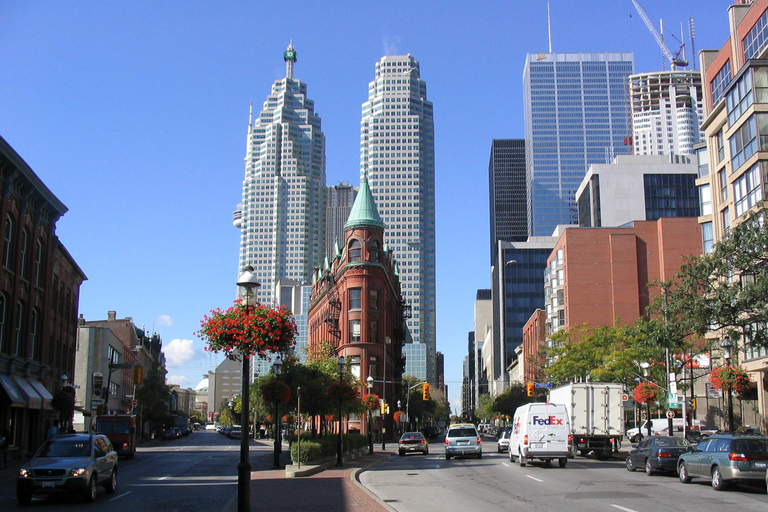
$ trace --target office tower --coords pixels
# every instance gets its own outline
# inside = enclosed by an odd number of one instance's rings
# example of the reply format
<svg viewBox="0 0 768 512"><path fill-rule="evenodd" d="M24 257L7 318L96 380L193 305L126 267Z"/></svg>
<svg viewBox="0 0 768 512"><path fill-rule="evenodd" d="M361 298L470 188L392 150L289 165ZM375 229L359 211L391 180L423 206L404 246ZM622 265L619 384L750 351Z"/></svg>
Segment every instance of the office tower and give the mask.
<svg viewBox="0 0 768 512"><path fill-rule="evenodd" d="M610 162L614 155L629 153L627 144L630 130L627 90L628 78L633 71L633 53L551 53L547 54L528 54L523 75L524 89L525 131L529 234L533 236L550 236L559 224L575 224L577 220L575 193L590 164Z"/></svg>
<svg viewBox="0 0 768 512"><path fill-rule="evenodd" d="M261 285L257 293L257 300L264 304L278 303L282 299L278 281L310 284L314 267L320 265L325 247L325 208L327 191L325 185L325 139L321 129L321 118L314 113L314 102L307 97L307 85L292 77L297 54L291 43L284 53L286 76L275 81L258 117L253 120L253 107L249 119L242 200L234 214L234 225L241 230L240 252L238 273L250 264ZM269 364L255 359L251 373L262 376L270 368Z"/></svg>
<svg viewBox="0 0 768 512"><path fill-rule="evenodd" d="M375 65L375 80L369 83L367 100L362 107L361 136L361 174L367 172L368 180L382 218L386 225L385 241L398 259L404 301L412 306L412 314L407 324L413 346L403 346L403 353L406 357L405 373L436 385L435 364L436 343L435 330L435 194L434 129L432 103L427 100L426 83L420 79L420 64L410 55L384 57Z"/></svg>
<svg viewBox="0 0 768 512"><path fill-rule="evenodd" d="M525 139L493 139L489 164L489 193L491 248L490 253L492 266L494 263L495 250L498 240L511 241L525 241L528 235L525 146Z"/></svg>
<svg viewBox="0 0 768 512"><path fill-rule="evenodd" d="M652 155L671 154L694 155L693 145L704 139L700 128L703 118L703 99L701 87L701 73L697 71L674 70L636 74L629 77L630 97L630 107L632 119L632 138L634 154L641 155Z"/></svg>
<svg viewBox="0 0 768 512"><path fill-rule="evenodd" d="M326 232L325 251L324 255L331 257L335 254L335 247L337 242L342 246L345 239L344 224L348 218L353 204L357 194L357 189L351 185L343 183L338 184L328 188L328 198L326 212Z"/></svg>

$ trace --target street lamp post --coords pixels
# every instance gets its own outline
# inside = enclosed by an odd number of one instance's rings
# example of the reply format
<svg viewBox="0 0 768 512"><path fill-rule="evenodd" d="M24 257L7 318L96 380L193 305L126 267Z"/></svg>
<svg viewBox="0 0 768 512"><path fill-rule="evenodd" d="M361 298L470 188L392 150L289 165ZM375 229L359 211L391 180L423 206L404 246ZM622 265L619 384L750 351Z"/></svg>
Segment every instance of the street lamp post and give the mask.
<svg viewBox="0 0 768 512"><path fill-rule="evenodd" d="M732 386L729 385L727 392L728 424L728 431L733 432L734 430L733 403L733 393ZM723 350L723 357L726 367L730 364L732 344L731 339L727 338L720 344Z"/></svg>
<svg viewBox="0 0 768 512"><path fill-rule="evenodd" d="M396 432L400 432L401 434L403 431L402 426L402 422L401 420L401 424L397 429L396 427ZM401 409L401 400L398 400L397 403L397 407L399 412Z"/></svg>
<svg viewBox="0 0 768 512"><path fill-rule="evenodd" d="M242 375L241 417L240 456L240 461L237 466L238 476L238 512L250 512L250 479L252 467L249 458L249 437L248 433L249 405L249 356L242 353L243 364ZM260 285L253 272L253 267L247 266L239 277L237 283L239 295L243 301L248 313L254 301L255 293Z"/></svg>
<svg viewBox="0 0 768 512"><path fill-rule="evenodd" d="M343 466L343 457L342 453L343 447L342 424L342 390L343 380L346 362L342 355L338 360L339 384L339 428L338 447L337 466Z"/></svg>
<svg viewBox="0 0 768 512"><path fill-rule="evenodd" d="M369 450L369 454L373 454L373 448L372 425L372 412L370 406L368 406L368 430ZM369 375L366 380L367 384L368 392L369 396L371 394L374 381L373 377Z"/></svg>
<svg viewBox="0 0 768 512"><path fill-rule="evenodd" d="M275 430L274 434L274 450L273 469L280 469L280 465L281 437L280 432L279 409L279 402L275 399L275 419L274 426ZM273 361L273 370L276 376L276 379L279 383L279 377L281 373L282 362L279 356Z"/></svg>
<svg viewBox="0 0 768 512"><path fill-rule="evenodd" d="M646 403L646 409L647 419L646 423L648 436L650 438L652 435L651 424L652 426L650 407L650 399ZM649 376L649 371L650 365L647 361L640 364L644 376L647 380Z"/></svg>

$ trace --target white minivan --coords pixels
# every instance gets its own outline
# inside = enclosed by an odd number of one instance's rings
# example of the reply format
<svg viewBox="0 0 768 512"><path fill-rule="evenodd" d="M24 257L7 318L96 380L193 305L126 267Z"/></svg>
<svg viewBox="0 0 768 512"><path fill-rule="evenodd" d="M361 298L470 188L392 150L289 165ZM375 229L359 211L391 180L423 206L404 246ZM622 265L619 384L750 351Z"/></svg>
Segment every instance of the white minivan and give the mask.
<svg viewBox="0 0 768 512"><path fill-rule="evenodd" d="M566 466L571 441L570 428L567 410L564 405L543 402L526 404L516 409L513 420L509 443L509 458L512 463L518 459L521 466L525 466L532 458L548 462L557 459L561 468Z"/></svg>

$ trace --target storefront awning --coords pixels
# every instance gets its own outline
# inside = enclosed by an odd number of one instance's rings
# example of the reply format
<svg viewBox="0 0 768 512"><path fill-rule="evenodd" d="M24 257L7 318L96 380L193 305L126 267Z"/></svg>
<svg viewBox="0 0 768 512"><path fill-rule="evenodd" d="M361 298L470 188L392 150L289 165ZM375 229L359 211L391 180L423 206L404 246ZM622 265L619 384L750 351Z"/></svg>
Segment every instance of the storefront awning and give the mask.
<svg viewBox="0 0 768 512"><path fill-rule="evenodd" d="M48 410L52 409L52 395L43 384L39 381L29 377L28 381L39 395L42 399L43 404L42 408Z"/></svg>
<svg viewBox="0 0 768 512"><path fill-rule="evenodd" d="M13 378L24 399L27 408L32 409L42 409L42 399L29 382L22 377L14 375Z"/></svg>
<svg viewBox="0 0 768 512"><path fill-rule="evenodd" d="M10 400L10 407L23 407L26 405L22 394L11 375L0 375L0 386L4 391Z"/></svg>

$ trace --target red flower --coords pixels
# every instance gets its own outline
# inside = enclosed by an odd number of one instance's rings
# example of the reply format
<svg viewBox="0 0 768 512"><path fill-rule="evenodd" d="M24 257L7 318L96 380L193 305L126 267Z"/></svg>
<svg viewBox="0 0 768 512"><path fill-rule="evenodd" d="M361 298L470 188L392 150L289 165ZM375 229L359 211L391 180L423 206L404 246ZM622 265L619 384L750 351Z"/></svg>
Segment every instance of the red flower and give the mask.
<svg viewBox="0 0 768 512"><path fill-rule="evenodd" d="M634 398L637 403L645 404L650 402L657 401L658 398L659 388L648 382L642 382L635 387L633 394Z"/></svg>
<svg viewBox="0 0 768 512"><path fill-rule="evenodd" d="M287 403L292 399L292 394L289 386L285 382L273 379L262 385L261 392L263 400L268 403Z"/></svg>
<svg viewBox="0 0 768 512"><path fill-rule="evenodd" d="M400 422L401 420L402 415L404 414L403 411L395 411L393 415L393 418L395 422Z"/></svg>
<svg viewBox="0 0 768 512"><path fill-rule="evenodd" d="M372 412L379 408L380 400L378 395L371 393L364 395L361 400L363 404L366 408Z"/></svg>
<svg viewBox="0 0 768 512"><path fill-rule="evenodd" d="M723 366L712 371L709 378L715 388L726 391L735 391L738 395L742 395L747 391L750 381L749 377L746 371L739 366Z"/></svg>
<svg viewBox="0 0 768 512"><path fill-rule="evenodd" d="M358 392L356 388L345 382L334 382L329 385L328 393L330 397L336 401L341 401L345 403L350 403L359 399Z"/></svg>

